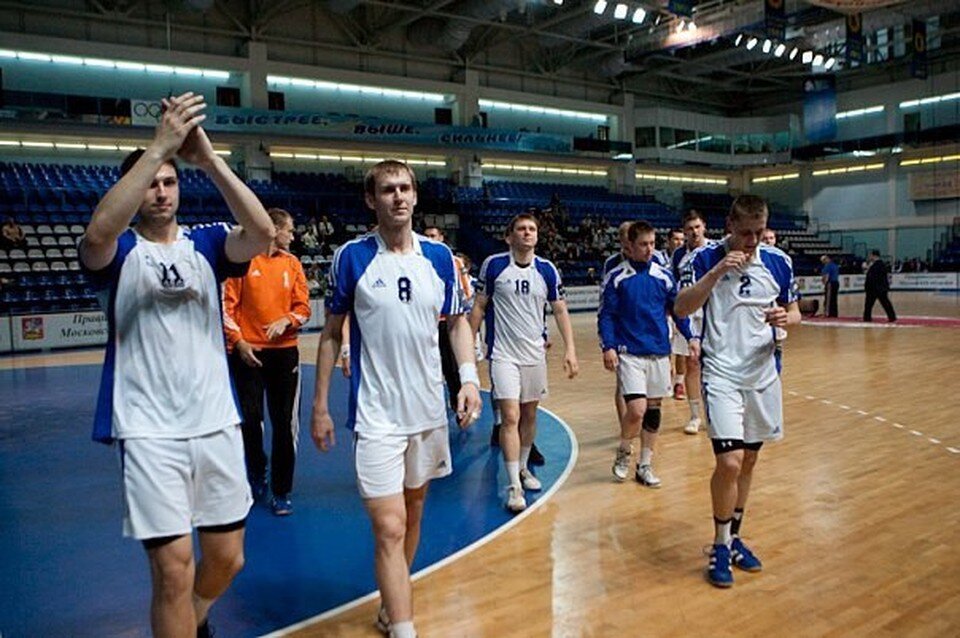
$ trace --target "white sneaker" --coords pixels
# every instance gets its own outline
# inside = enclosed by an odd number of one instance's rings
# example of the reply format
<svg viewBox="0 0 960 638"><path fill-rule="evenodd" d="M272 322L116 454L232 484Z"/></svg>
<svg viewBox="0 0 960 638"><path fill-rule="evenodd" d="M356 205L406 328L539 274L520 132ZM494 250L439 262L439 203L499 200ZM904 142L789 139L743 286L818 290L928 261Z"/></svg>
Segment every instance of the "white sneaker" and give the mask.
<svg viewBox="0 0 960 638"><path fill-rule="evenodd" d="M539 491L542 489L542 485L538 478L528 469L525 468L520 470L520 477L523 488L529 491Z"/></svg>
<svg viewBox="0 0 960 638"><path fill-rule="evenodd" d="M696 417L690 419L688 423L684 428L684 433L691 435L696 435L700 429L701 423L701 419Z"/></svg>
<svg viewBox="0 0 960 638"><path fill-rule="evenodd" d="M508 510L514 513L519 513L526 509L527 505L524 495L522 486L511 485L508 490L508 497L506 505Z"/></svg>
<svg viewBox="0 0 960 638"><path fill-rule="evenodd" d="M615 462L612 468L613 473L616 479L622 482L628 477L629 471L630 457L633 450L624 450L618 446Z"/></svg>
<svg viewBox="0 0 960 638"><path fill-rule="evenodd" d="M637 482L648 487L655 488L659 488L661 485L661 480L654 474L650 465L641 465L637 467L635 477Z"/></svg>

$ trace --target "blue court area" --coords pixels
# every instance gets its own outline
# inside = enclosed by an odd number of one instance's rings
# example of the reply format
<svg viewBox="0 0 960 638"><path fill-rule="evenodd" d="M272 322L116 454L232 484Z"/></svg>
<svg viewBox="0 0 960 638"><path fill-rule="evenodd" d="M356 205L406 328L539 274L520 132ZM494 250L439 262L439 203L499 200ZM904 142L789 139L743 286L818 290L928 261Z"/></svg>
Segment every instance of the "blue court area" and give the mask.
<svg viewBox="0 0 960 638"><path fill-rule="evenodd" d="M147 559L138 542L120 537L122 511L116 450L89 440L99 376L99 365L0 370L0 565L0 636L7 638L50 636L148 636L149 587ZM234 637L261 635L317 615L374 591L371 531L354 485L350 432L338 427L338 446L325 456L314 450L307 426L314 381L314 366L304 366L305 401L301 411L300 447L293 499L296 512L288 518L275 518L262 504L255 507L247 523L246 567L211 614L220 635ZM468 432L451 429L454 476L433 483L427 501L421 546L414 570L422 569L485 537L513 519L502 506L505 480L499 453L488 446L492 414L487 403L481 421ZM558 480L574 456L574 444L565 428L552 416L541 412L538 444L549 462L537 472L547 492ZM341 398L333 407L335 420L342 424L346 408L346 385L337 372L332 396Z"/></svg>

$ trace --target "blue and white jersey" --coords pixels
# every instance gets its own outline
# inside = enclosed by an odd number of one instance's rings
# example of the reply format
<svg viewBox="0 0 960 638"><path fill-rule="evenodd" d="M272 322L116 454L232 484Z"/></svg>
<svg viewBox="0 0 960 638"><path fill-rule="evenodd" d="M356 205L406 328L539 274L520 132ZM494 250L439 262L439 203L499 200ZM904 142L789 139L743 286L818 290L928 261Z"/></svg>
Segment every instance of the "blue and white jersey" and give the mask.
<svg viewBox="0 0 960 638"><path fill-rule="evenodd" d="M464 313L464 296L452 253L446 245L414 234L412 251L403 254L389 251L379 233L373 232L342 245L334 254L326 307L332 314L341 315L350 312L350 347L351 383L347 428L370 435L408 435L446 425L447 419L437 325L440 317Z"/></svg>
<svg viewBox="0 0 960 638"><path fill-rule="evenodd" d="M116 438L190 438L212 433L240 422L226 358L221 305L221 284L225 278L244 276L249 263L235 264L226 259L225 242L230 228L225 223L179 229L177 239L171 244L154 243L128 228L119 238L116 255L106 268L90 273L108 320L108 336L93 434L93 439L107 443Z"/></svg>
<svg viewBox="0 0 960 638"><path fill-rule="evenodd" d="M661 250L654 250L651 261L664 268L669 270L671 267L671 262L670 258L665 251Z"/></svg>
<svg viewBox="0 0 960 638"><path fill-rule="evenodd" d="M620 266L626 261L626 257L623 255L622 251L618 251L607 258L604 263L603 266L601 281L605 282L607 276L611 271Z"/></svg>
<svg viewBox="0 0 960 638"><path fill-rule="evenodd" d="M670 258L670 265L674 278L683 286L683 279L682 274L685 263L697 249L690 251L687 247L686 243L676 248ZM718 243L716 240L707 239L703 247L707 247L712 246Z"/></svg>
<svg viewBox="0 0 960 638"><path fill-rule="evenodd" d="M665 356L671 353L670 335L667 314L672 312L678 289L675 281L667 268L655 262L640 262L629 260L610 273L605 284L598 313L598 330L602 352L614 348L617 352L640 356ZM691 338L689 319L674 318L679 330L687 339Z"/></svg>
<svg viewBox="0 0 960 638"><path fill-rule="evenodd" d="M777 377L775 357L775 329L765 322L764 310L778 303L784 305L797 301L799 297L790 258L782 250L760 244L749 263L739 269L730 271L723 275L713 288L703 308L704 316L701 360L704 380L718 377L732 382L742 389L761 389L770 385ZM728 238L718 243L696 250L685 266L683 285L692 285L723 260L728 251Z"/></svg>
<svg viewBox="0 0 960 638"><path fill-rule="evenodd" d="M523 365L536 365L544 362L546 350L546 331L544 317L546 304L565 299L560 275L554 264L535 255L531 264L525 266L517 265L510 252L491 255L486 258L481 268L477 292L486 296L488 300L485 312L487 355L489 360L503 361Z"/></svg>

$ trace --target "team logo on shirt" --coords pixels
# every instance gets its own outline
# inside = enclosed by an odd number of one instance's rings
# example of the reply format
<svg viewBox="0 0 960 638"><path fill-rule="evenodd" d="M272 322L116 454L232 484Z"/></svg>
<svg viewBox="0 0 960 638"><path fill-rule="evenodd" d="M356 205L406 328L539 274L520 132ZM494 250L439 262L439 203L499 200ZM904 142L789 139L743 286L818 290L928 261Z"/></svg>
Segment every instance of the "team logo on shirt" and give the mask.
<svg viewBox="0 0 960 638"><path fill-rule="evenodd" d="M376 289L386 288L386 285L382 278L378 278L374 283L372 286L375 290Z"/></svg>

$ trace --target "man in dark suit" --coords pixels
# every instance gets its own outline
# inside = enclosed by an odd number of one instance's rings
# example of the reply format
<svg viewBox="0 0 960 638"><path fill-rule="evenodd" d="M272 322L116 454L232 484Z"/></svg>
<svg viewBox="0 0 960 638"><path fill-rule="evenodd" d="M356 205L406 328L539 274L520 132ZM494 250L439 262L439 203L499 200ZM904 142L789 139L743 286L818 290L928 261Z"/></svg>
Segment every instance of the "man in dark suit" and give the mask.
<svg viewBox="0 0 960 638"><path fill-rule="evenodd" d="M889 271L887 266L881 258L878 250L871 250L868 260L869 267L866 273L865 290L866 294L863 317L863 321L868 322L872 321L872 310L875 302L879 301L886 313L890 322L896 322L896 314L888 295L889 287Z"/></svg>

